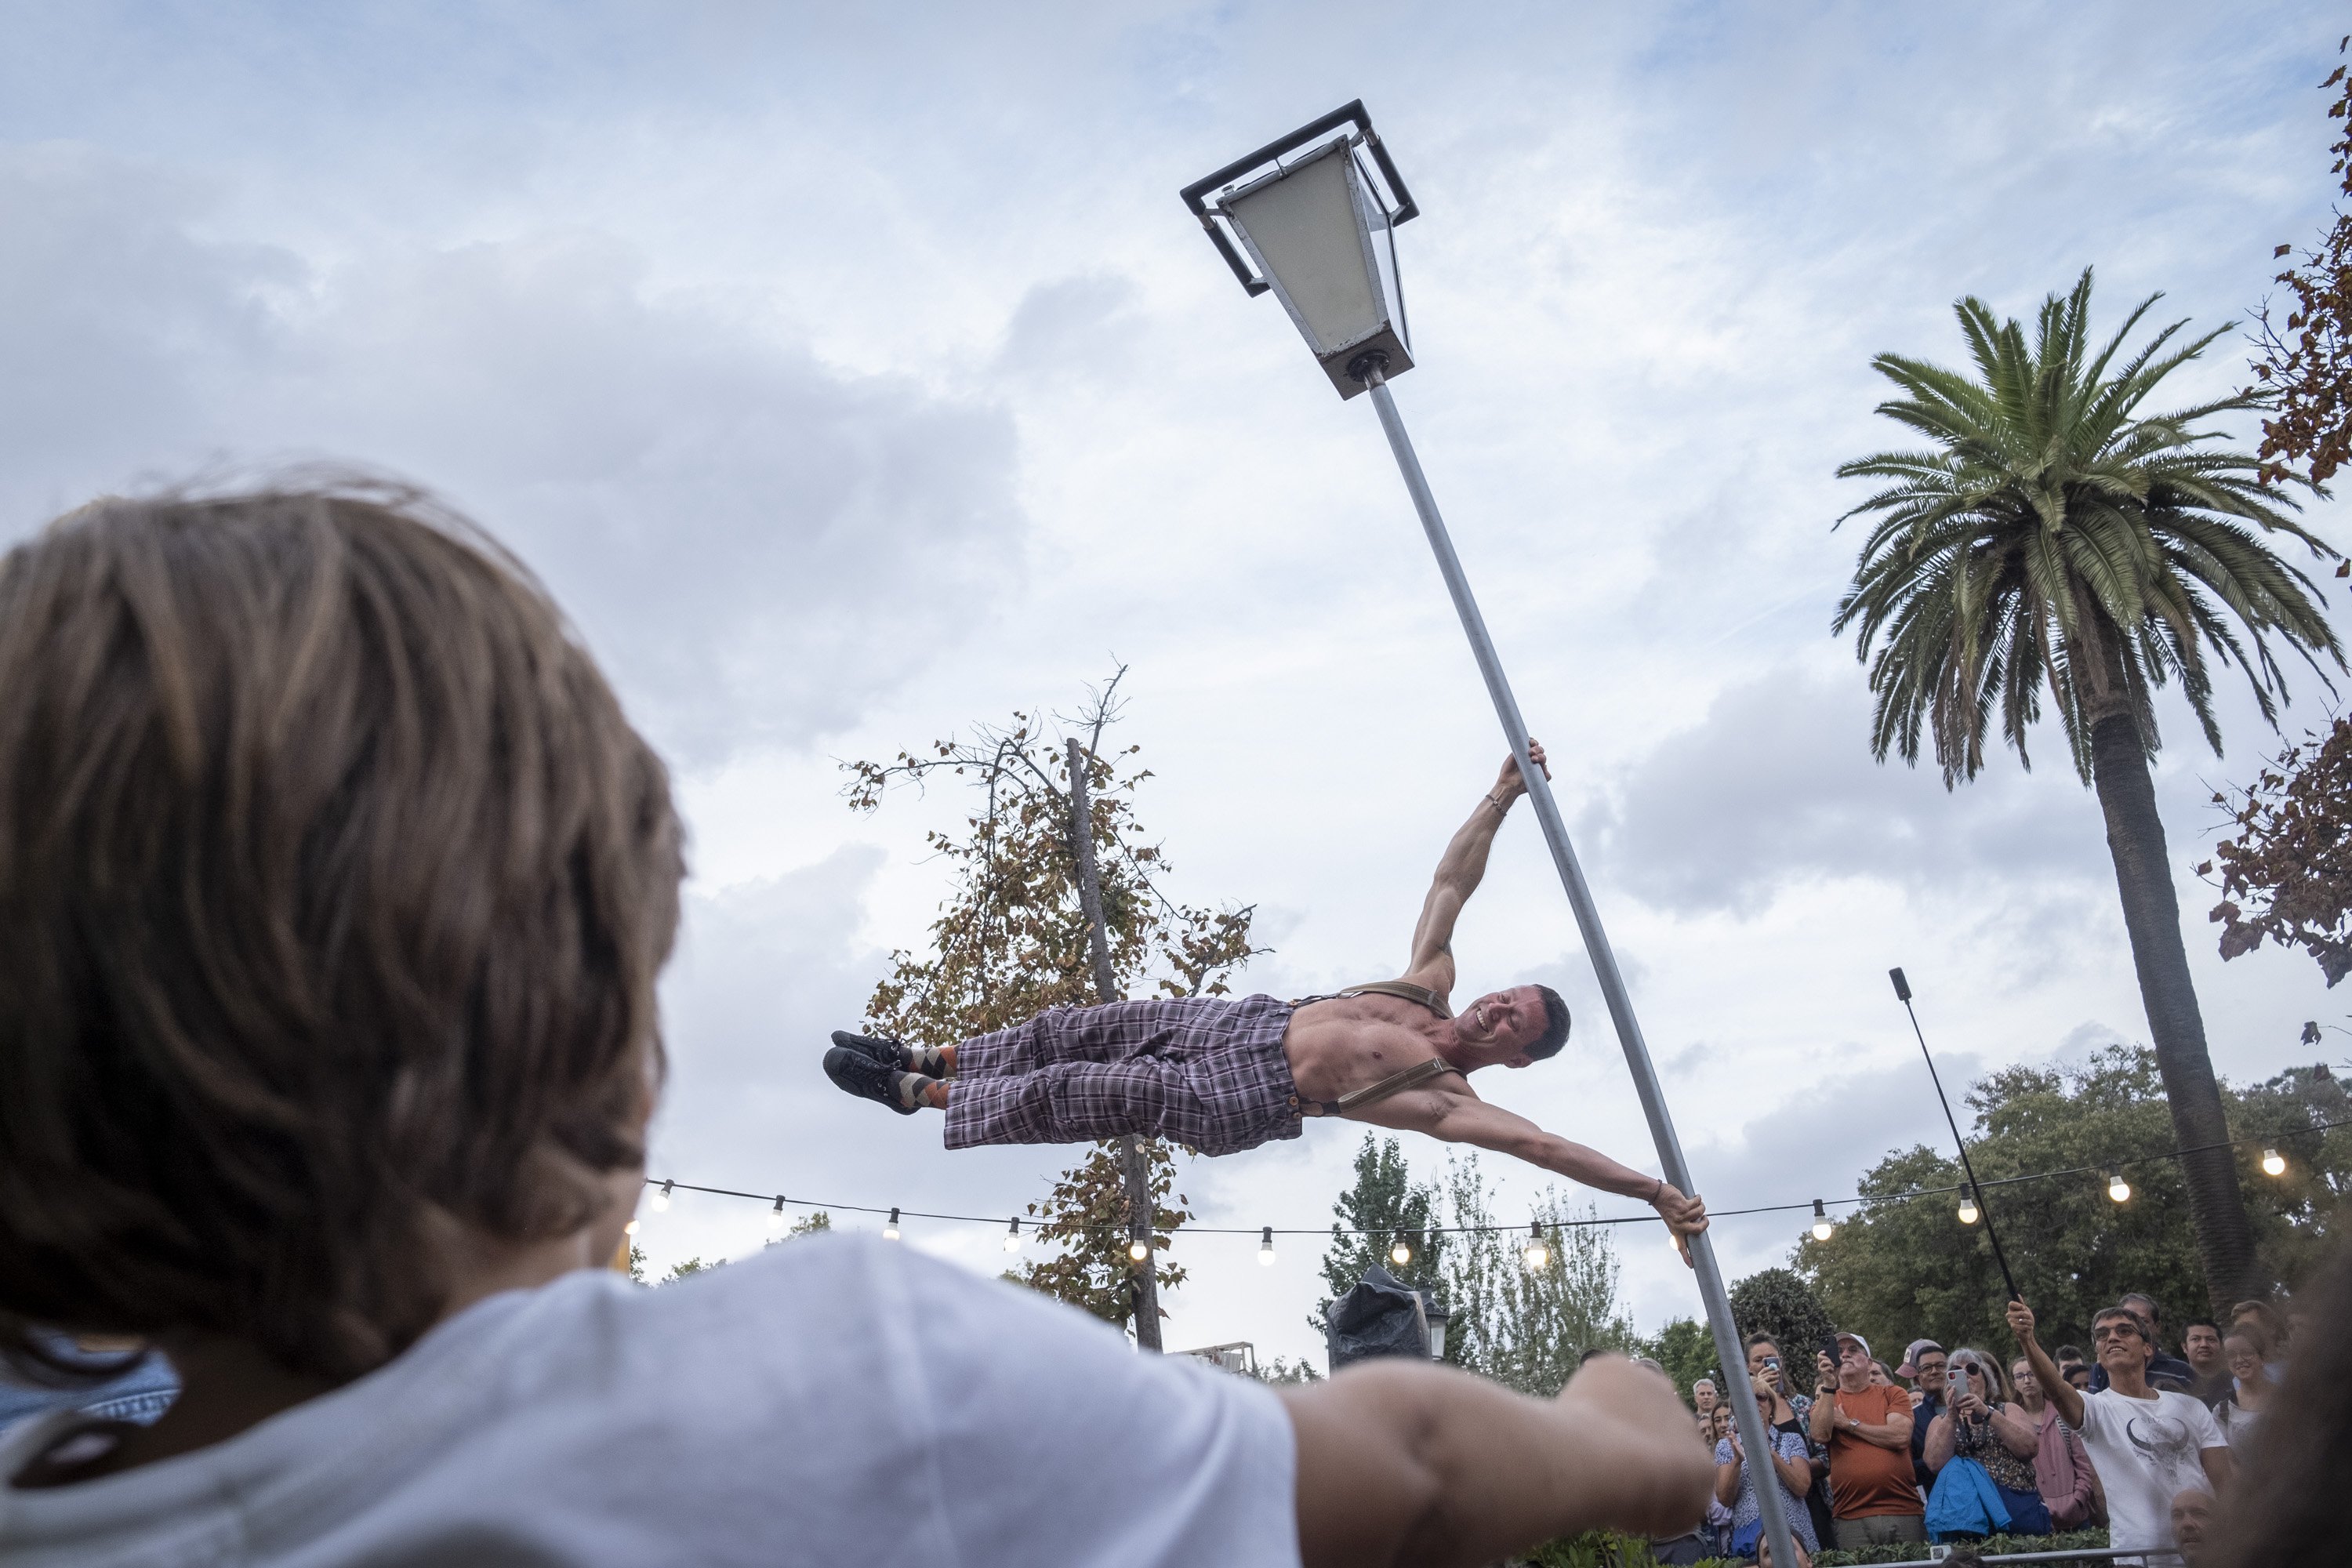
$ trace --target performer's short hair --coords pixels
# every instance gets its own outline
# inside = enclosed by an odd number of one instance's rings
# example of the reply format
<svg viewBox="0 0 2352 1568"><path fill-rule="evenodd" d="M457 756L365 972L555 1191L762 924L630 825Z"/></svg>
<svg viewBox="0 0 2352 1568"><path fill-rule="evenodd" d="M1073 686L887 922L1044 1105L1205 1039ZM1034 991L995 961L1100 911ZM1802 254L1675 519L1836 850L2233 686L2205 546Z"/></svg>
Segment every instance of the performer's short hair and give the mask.
<svg viewBox="0 0 2352 1568"><path fill-rule="evenodd" d="M1526 1052L1534 1060L1549 1059L1560 1050L1569 1037L1570 1026L1570 1016L1565 1002L1557 992L1549 986L1537 985L1548 1013L1546 1032Z"/></svg>
<svg viewBox="0 0 2352 1568"><path fill-rule="evenodd" d="M655 985L677 921L682 837L664 769L539 584L484 534L420 493L385 483L290 483L236 495L97 500L0 558L0 1360L69 1380L51 1331L137 1337L200 1331L247 1341L285 1369L343 1381L397 1355L443 1313L446 1293L429 1239L453 1220L514 1242L567 1235L606 1207L611 1176L643 1163L638 1128L662 1066Z"/></svg>

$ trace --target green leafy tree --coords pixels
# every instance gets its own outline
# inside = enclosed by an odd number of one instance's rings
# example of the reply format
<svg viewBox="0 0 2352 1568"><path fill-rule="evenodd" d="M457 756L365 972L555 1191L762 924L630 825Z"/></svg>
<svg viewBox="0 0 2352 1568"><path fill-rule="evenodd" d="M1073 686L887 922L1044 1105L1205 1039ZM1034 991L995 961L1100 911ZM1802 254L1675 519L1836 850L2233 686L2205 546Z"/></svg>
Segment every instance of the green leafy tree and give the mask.
<svg viewBox="0 0 2352 1568"><path fill-rule="evenodd" d="M1355 1287L1373 1266L1383 1268L1405 1285L1419 1289L1442 1289L1445 1283L1444 1264L1453 1238L1437 1230L1439 1195L1434 1184L1413 1184L1399 1140L1368 1133L1354 1160L1355 1183L1335 1201L1331 1238L1319 1265L1328 1293L1318 1300L1307 1325L1320 1336L1332 1301ZM1401 1241L1409 1251L1405 1262L1396 1261L1391 1251ZM1459 1360L1449 1343L1448 1360Z"/></svg>
<svg viewBox="0 0 2352 1568"><path fill-rule="evenodd" d="M2141 409L2168 374L2199 357L2221 331L2176 344L2177 321L2126 353L2125 345L2158 297L2143 301L2103 345L2090 337L2091 272L2067 295L2045 300L2032 336L1971 297L1956 307L1974 375L1890 353L1872 362L1902 393L1877 409L1929 441L1927 448L1877 453L1840 466L1839 475L1886 482L1847 515L1872 519L1853 580L1833 626L1853 631L1875 695L1872 751L1916 763L1927 737L1948 787L1976 776L1994 733L2028 763L2027 740L2047 694L2077 770L2101 804L2140 988L2179 1145L2199 1148L2222 1141L2225 1123L2188 963L2149 761L2159 742L2152 694L2175 678L2216 752L2221 742L2212 706L2213 666L2239 665L2266 720L2286 694L2274 641L2318 668L2345 661L2311 577L2272 552L2267 538L2290 540L2326 558L2336 554L2287 515L2299 503L2263 479L2255 457L2230 449L2202 421L2262 404L2251 392L2159 414ZM2221 1151L2189 1157L2186 1187L2208 1298L2220 1305L2243 1294L2255 1276L2254 1243L2232 1160Z"/></svg>
<svg viewBox="0 0 2352 1568"><path fill-rule="evenodd" d="M1701 1378L1716 1379L1719 1389L1721 1368L1708 1325L1685 1316L1668 1321L1657 1335L1642 1347L1643 1352L1663 1365L1687 1405L1696 1408L1690 1387Z"/></svg>
<svg viewBox="0 0 2352 1568"><path fill-rule="evenodd" d="M806 1215L793 1218L783 1234L764 1243L765 1247L778 1246L793 1239L811 1235L828 1233L835 1228L828 1211L817 1210Z"/></svg>
<svg viewBox="0 0 2352 1568"><path fill-rule="evenodd" d="M1079 899L1068 750L1042 717L1016 711L1009 726L977 725L970 740L949 739L887 763L846 763L851 809L870 814L892 786L947 775L970 786L977 802L961 832L932 830L926 839L953 879L931 928L929 952L897 951L865 1009L868 1030L927 1044L952 1043L1016 1024L1055 1005L1087 1005L1098 1000L1089 956L1090 928ZM1165 995L1224 994L1232 972L1250 956L1250 908L1203 909L1171 902L1156 884L1168 869L1161 846L1149 837L1135 815L1135 795L1151 773L1135 762L1139 746L1105 758L1100 742L1118 714L1116 676L1065 729L1083 737L1088 812L1114 980L1125 993L1142 984ZM1045 1202L1028 1205L1054 1254L1024 1263L1019 1280L1119 1324L1133 1321L1128 1204L1115 1143L1101 1143L1061 1176ZM1165 1260L1173 1232L1191 1217L1181 1194L1168 1202L1174 1163L1166 1146L1146 1139L1156 1282L1164 1289L1181 1283L1185 1270Z"/></svg>
<svg viewBox="0 0 2352 1568"><path fill-rule="evenodd" d="M1591 1223L1592 1208L1570 1209L1553 1185L1539 1194L1526 1229L1496 1224L1475 1153L1448 1163L1444 1185L1452 1224L1459 1230L1444 1265L1449 1300L1448 1359L1507 1385L1546 1398L1557 1394L1573 1373L1583 1351L1597 1347L1636 1352L1649 1349L1635 1334L1619 1300L1619 1264L1607 1229ZM1541 1236L1540 1261L1530 1256L1529 1243Z"/></svg>
<svg viewBox="0 0 2352 1568"><path fill-rule="evenodd" d="M1728 1293L1733 1318L1742 1339L1758 1332L1770 1334L1781 1348L1790 1391L1808 1392L1813 1384L1813 1353L1820 1342L1835 1331L1831 1315L1805 1279L1788 1268L1772 1268L1749 1276L1734 1285Z"/></svg>
<svg viewBox="0 0 2352 1568"><path fill-rule="evenodd" d="M698 1255L673 1265L666 1277L660 1283L665 1285L671 1284L705 1273L717 1271L726 1266L724 1258L705 1263Z"/></svg>
<svg viewBox="0 0 2352 1568"><path fill-rule="evenodd" d="M2180 1163L2147 1157L2173 1148L2173 1125L2152 1051L2115 1045L2074 1068L2010 1068L1980 1080L1969 1091L1971 1157L2019 1286L2043 1321L2046 1342L2087 1342L2089 1314L2130 1290L2145 1290L2166 1306L2168 1330L2198 1313L2204 1293L2200 1255L2187 1215ZM1887 1348L1921 1335L2006 1354L2011 1342L2000 1319L2006 1293L1981 1223L1963 1226L1957 1217L1958 1171L1951 1157L1919 1145L1882 1159L1857 1184L1864 1204L1824 1241L1801 1240L1794 1261L1834 1321ZM2250 1196L2260 1279L2294 1283L2305 1278L2329 1247L2340 1205L2352 1194L2352 1129L2314 1130L2347 1115L2344 1092L2325 1072L2299 1068L2246 1089L2221 1086L2233 1135L2256 1141L2230 1152ZM2133 1191L2127 1203L2111 1201L2104 1172L2119 1167ZM2261 1172L2263 1148L2275 1147L2288 1162L2281 1178ZM2071 1173L2042 1180L2008 1180L2045 1172Z"/></svg>

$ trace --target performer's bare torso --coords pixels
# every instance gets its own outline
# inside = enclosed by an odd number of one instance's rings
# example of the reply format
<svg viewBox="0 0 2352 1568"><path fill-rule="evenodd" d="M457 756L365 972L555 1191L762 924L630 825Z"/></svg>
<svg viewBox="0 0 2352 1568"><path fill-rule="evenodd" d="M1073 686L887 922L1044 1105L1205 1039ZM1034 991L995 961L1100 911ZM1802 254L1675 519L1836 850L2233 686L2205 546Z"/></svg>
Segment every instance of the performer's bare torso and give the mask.
<svg viewBox="0 0 2352 1568"><path fill-rule="evenodd" d="M1301 1097L1313 1101L1333 1101L1442 1053L1453 1032L1452 1024L1426 1008L1399 997L1373 994L1311 1001L1296 1011L1284 1039L1285 1052ZM1451 1074L1395 1098L1398 1101L1422 1092L1469 1094L1469 1087L1459 1074Z"/></svg>

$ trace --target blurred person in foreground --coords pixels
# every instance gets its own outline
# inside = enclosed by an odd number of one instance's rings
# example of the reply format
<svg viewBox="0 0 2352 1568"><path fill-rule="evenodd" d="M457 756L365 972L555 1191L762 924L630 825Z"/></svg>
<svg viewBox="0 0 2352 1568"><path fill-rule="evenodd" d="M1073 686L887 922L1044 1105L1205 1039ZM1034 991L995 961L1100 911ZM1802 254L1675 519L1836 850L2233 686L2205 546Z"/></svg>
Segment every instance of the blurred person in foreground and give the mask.
<svg viewBox="0 0 2352 1568"><path fill-rule="evenodd" d="M1835 1339L1841 1354L1834 1381L1824 1380L1816 1389L1809 1417L1810 1436L1828 1455L1835 1547L1842 1551L1926 1542L1924 1505L1913 1481L1910 1454L1913 1415L1910 1394L1897 1387L1874 1385L1870 1380L1872 1358L1868 1343L1858 1334L1841 1332Z"/></svg>
<svg viewBox="0 0 2352 1568"><path fill-rule="evenodd" d="M2058 1417L2029 1358L2020 1356L2011 1364L2011 1374L2018 1408L2038 1434L2034 1467L2036 1487L2055 1531L2073 1531L2103 1523L2106 1515L2096 1473L2078 1435Z"/></svg>
<svg viewBox="0 0 2352 1568"><path fill-rule="evenodd" d="M1981 1505L1982 1500L1962 1497L1973 1477L1960 1474L1959 1461L1971 1462L1996 1490L2002 1511L1985 1510L1986 1528L1967 1530L1968 1534L2044 1535L2052 1531L2051 1516L2040 1495L2033 1462L2039 1452L2040 1433L2011 1394L1997 1363L1982 1352L1964 1347L1948 1352L1953 1391L1947 1408L1930 1425L1925 1448L1926 1461L1937 1477L1927 1508L1932 1529L1939 1517L1954 1518Z"/></svg>
<svg viewBox="0 0 2352 1568"><path fill-rule="evenodd" d="M2145 1372L2154 1349L2146 1321L2138 1312L2119 1304L2093 1314L2094 1350L2110 1380L2107 1389L2084 1394L2063 1383L2034 1334L2034 1314L2022 1301L2011 1301L2006 1316L2019 1344L2065 1423L2079 1433L2101 1479L2109 1512L2110 1546L2119 1550L2169 1550L2174 1544L2169 1519L2170 1501L2181 1490L2200 1486L2223 1493L2233 1473L2229 1450L2210 1411L2186 1394L2149 1387Z"/></svg>
<svg viewBox="0 0 2352 1568"><path fill-rule="evenodd" d="M62 1378L54 1334L131 1336L161 1348L183 1378L178 1401L145 1427L53 1411L0 1437L0 1558L13 1568L228 1561L261 1565L804 1563L1479 1564L1570 1530L1680 1531L1703 1510L1712 1469L1670 1384L1619 1359L1587 1365L1556 1401L1537 1401L1433 1365L1386 1360L1282 1394L1178 1357L1137 1356L1118 1331L1067 1307L873 1237L835 1234L774 1249L680 1289L642 1289L609 1268L644 1184L645 1133L665 1076L656 985L674 940L684 857L667 774L543 589L478 530L391 485L287 486L234 496L96 501L0 558L0 1350Z"/></svg>
<svg viewBox="0 0 2352 1568"><path fill-rule="evenodd" d="M1773 1394L1760 1385L1754 1391L1775 1451L1769 1459L1775 1483L1771 1487L1800 1554L1800 1568L1809 1568L1811 1552L1821 1549L1805 1500L1814 1480L1805 1438L1772 1426ZM1727 1544L1732 1554L1743 1558L1756 1557L1765 1531L1755 1468L1749 1465L1736 1428L1716 1445L1716 1500L1733 1508L1732 1530Z"/></svg>
<svg viewBox="0 0 2352 1568"><path fill-rule="evenodd" d="M2346 1554L2345 1479L2352 1474L2352 1246L2338 1239L2326 1264L2296 1294L2297 1315L2307 1319L2299 1328L2290 1368L2264 1415L2237 1484L2222 1495L2197 1568L2286 1568L2293 1564L2341 1562ZM2345 1235L2339 1215L2336 1236Z"/></svg>

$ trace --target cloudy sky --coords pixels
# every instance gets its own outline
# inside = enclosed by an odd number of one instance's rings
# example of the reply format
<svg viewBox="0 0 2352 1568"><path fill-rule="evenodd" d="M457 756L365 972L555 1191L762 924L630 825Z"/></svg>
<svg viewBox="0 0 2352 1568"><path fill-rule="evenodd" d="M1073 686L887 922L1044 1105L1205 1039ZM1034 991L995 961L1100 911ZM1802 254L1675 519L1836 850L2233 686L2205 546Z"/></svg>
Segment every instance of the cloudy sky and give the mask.
<svg viewBox="0 0 2352 1568"><path fill-rule="evenodd" d="M1842 1194L1886 1149L1940 1136L1939 1117L1885 969L1906 965L1949 1079L2145 1035L2096 809L2048 736L2031 774L2005 757L1969 788L1869 761L1863 675L1827 626L1856 544L1835 464L1888 443L1871 353L1958 357L1950 301L1971 292L2014 314L2095 265L2103 320L2160 289L2159 314L2219 326L2263 298L2274 244L2314 236L2328 210L2323 93L2341 20L2321 5L1258 5L789 6L675 5L0 5L0 532L16 537L91 493L322 456L389 468L434 485L510 542L552 585L676 771L694 837L688 920L666 992L675 1080L657 1130L657 1175L835 1202L1005 1214L1041 1193L1061 1151L941 1152L936 1121L901 1123L841 1099L816 1071L826 1029L854 1021L888 948L917 943L943 885L920 836L961 807L946 792L851 817L837 768L1023 709L1067 709L1121 661L1179 896L1258 907L1254 988L1287 995L1396 970L1435 853L1494 775L1501 741L1368 405L1338 400L1272 302L1239 291L1175 200L1185 181L1353 96L1369 103L1426 215L1399 234L1421 366L1396 387L1594 878L1703 1191L1717 1207ZM1579 1005L1578 1042L1555 1064L1481 1089L1559 1131L1651 1164L1638 1111L1532 819L1519 813L1456 942L1468 991L1546 978ZM2216 1065L2248 1079L2301 1058L2300 1021L2344 1011L2300 956L2217 962L2193 867L2214 835L2213 785L2246 776L2271 739L2234 691L2218 760L2173 700L2159 780ZM1187 1241L1169 1340L1299 1353L1317 1282L1307 1237L1261 1270L1250 1238ZM1203 1224L1318 1226L1344 1181L1354 1137L1320 1126L1302 1139L1182 1172ZM656 1266L757 1247L764 1206L687 1197L645 1227ZM1654 1227L1620 1232L1629 1296L1645 1327L1697 1305ZM1733 1276L1781 1259L1796 1222L1772 1215L1717 1226ZM1001 1229L930 1226L908 1241L993 1271ZM2180 379L2180 402L2245 379L2236 338ZM2327 710L2305 676L2291 726ZM1503 1213L1537 1186L1508 1174Z"/></svg>

